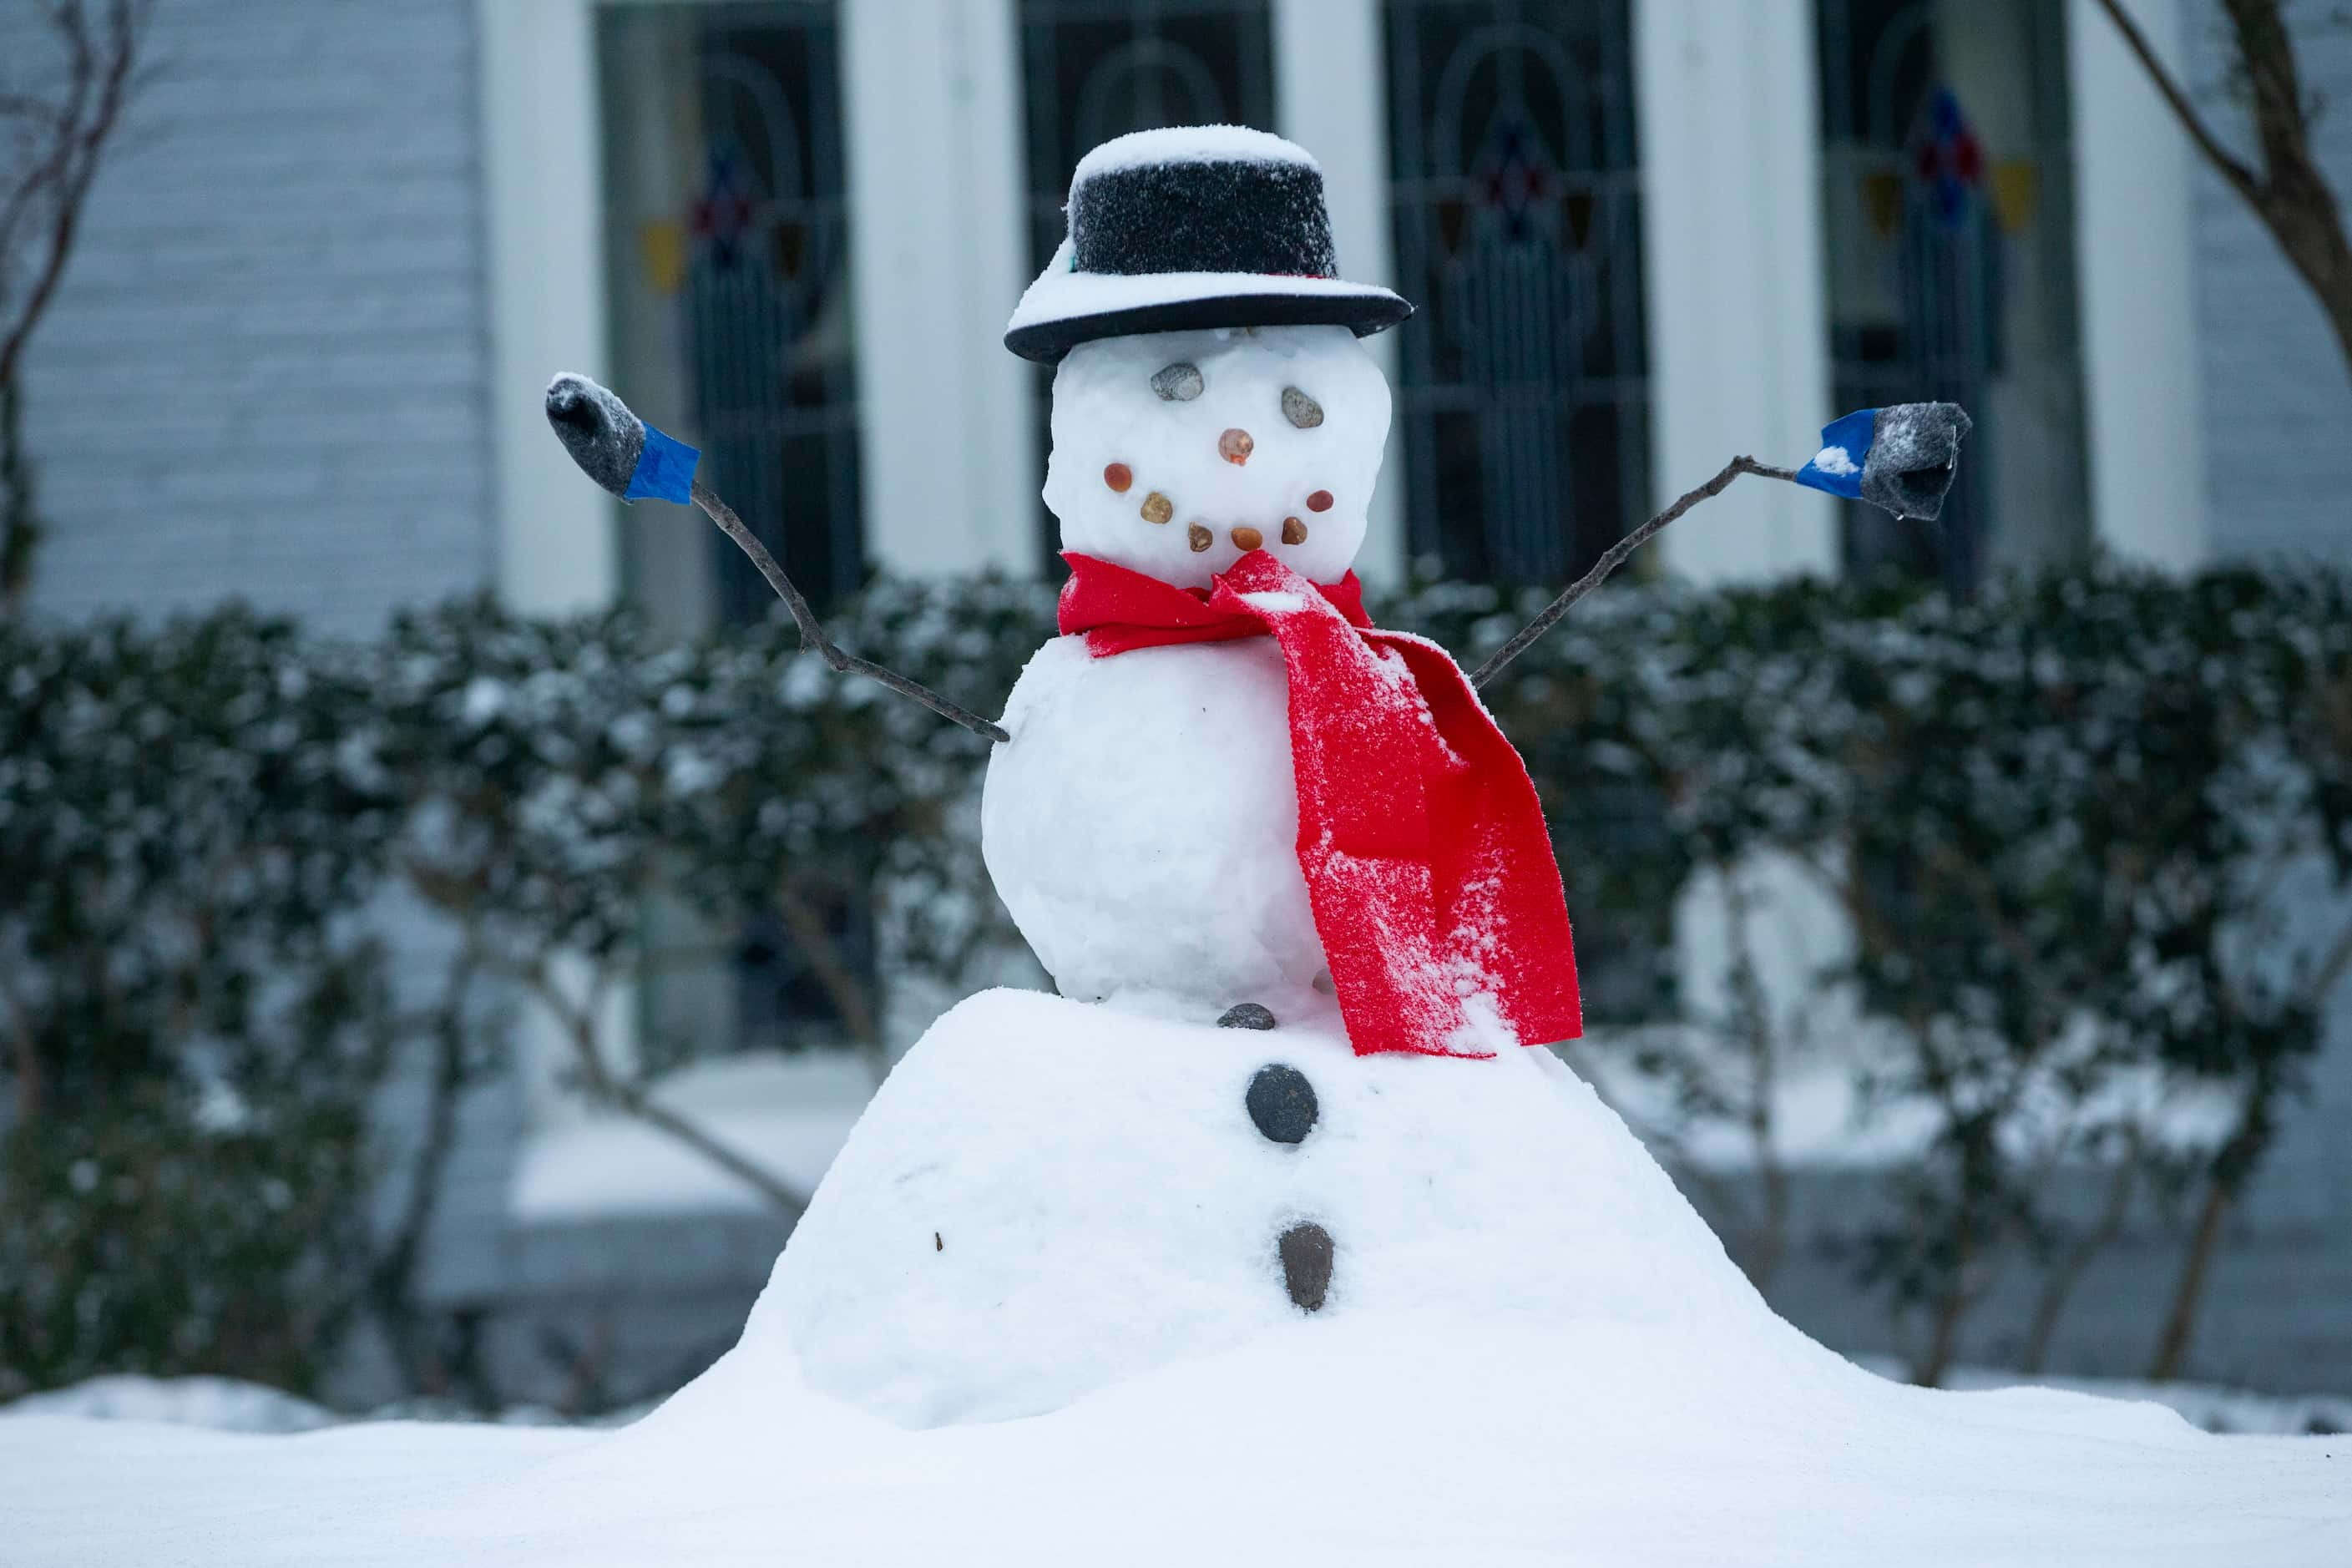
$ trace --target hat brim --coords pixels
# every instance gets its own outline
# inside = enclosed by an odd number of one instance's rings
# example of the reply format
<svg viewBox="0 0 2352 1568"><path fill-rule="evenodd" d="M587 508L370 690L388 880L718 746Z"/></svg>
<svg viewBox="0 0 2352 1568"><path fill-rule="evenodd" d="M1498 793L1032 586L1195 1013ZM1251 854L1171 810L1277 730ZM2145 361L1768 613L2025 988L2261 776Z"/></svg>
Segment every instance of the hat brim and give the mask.
<svg viewBox="0 0 2352 1568"><path fill-rule="evenodd" d="M1067 255L1060 253L1024 294L1003 336L1006 347L1035 363L1055 363L1079 343L1110 337L1210 328L1279 325L1342 325L1362 337L1395 325L1411 316L1414 307L1388 289L1339 279L1234 273L1088 274L1066 271Z"/></svg>

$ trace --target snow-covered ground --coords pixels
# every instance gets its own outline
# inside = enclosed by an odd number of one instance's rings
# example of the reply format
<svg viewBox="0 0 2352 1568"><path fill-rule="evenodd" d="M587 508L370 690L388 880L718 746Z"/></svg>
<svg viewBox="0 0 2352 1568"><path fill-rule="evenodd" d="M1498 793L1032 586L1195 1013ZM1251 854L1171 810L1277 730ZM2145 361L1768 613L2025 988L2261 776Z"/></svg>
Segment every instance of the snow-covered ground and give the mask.
<svg viewBox="0 0 2352 1568"><path fill-rule="evenodd" d="M802 1390L784 1346L749 1342L667 1405L619 1433L381 1423L285 1437L42 1417L0 1422L0 1556L12 1564L537 1563L1049 1563L1116 1559L1137 1563L2336 1564L2352 1560L2352 1440L2208 1436L2161 1408L2058 1393L1934 1394L1895 1387L1795 1341L1758 1360L1627 1328L1578 1337L1469 1331L1456 1321L1330 1321L1153 1373L1031 1420L906 1431Z"/></svg>
<svg viewBox="0 0 2352 1568"><path fill-rule="evenodd" d="M735 1351L654 1413L614 1432L374 1423L275 1437L41 1415L0 1421L0 1563L19 1565L382 1563L1122 1563L2128 1564L2336 1565L2352 1562L2352 1437L2212 1436L2164 1407L2044 1389L1951 1394L1893 1384L1814 1344L1772 1315L1617 1117L1546 1052L1509 1052L1487 1063L1353 1056L1324 1022L1249 1036L1000 991L961 1004L899 1065L850 1138ZM1312 1315L1285 1308L1270 1229L1302 1213L1327 1224L1339 1248L1328 1304ZM1278 1147L1253 1131L1241 1091L1264 1059L1289 1062L1314 1082L1321 1113L1303 1142ZM1003 1378L1056 1344L1066 1358L1053 1377ZM875 1381L896 1324L898 1380ZM1034 1415L974 1420L1020 1395Z"/></svg>

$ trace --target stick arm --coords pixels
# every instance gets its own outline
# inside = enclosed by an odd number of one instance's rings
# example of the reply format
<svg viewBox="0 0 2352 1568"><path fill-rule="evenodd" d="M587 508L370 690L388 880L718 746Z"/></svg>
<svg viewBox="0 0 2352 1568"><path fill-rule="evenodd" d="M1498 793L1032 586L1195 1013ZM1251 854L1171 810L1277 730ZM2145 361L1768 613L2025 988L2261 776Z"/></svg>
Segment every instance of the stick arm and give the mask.
<svg viewBox="0 0 2352 1568"><path fill-rule="evenodd" d="M800 632L803 648L817 653L834 671L869 678L975 734L1002 744L1012 739L1004 729L897 671L845 652L830 638L807 601L764 545L712 489L692 475L698 454L646 425L615 395L589 377L570 374L556 375L545 392L545 410L552 430L585 475L625 503L649 497L698 506L745 553L787 608Z"/></svg>
<svg viewBox="0 0 2352 1568"><path fill-rule="evenodd" d="M1557 624L1576 603L1597 587L1643 544L1697 503L1719 494L1743 473L1794 482L1798 470L1761 463L1750 456L1735 457L1713 477L1627 533L1601 555L1592 567L1555 598L1538 616L1469 675L1474 688L1483 685Z"/></svg>
<svg viewBox="0 0 2352 1568"><path fill-rule="evenodd" d="M999 744L1012 738L1002 727L901 674L842 650L827 635L808 603L770 552L729 505L698 479L691 483L691 499L750 559L785 605L800 631L803 648L816 652L836 672L862 675L919 702L943 718Z"/></svg>

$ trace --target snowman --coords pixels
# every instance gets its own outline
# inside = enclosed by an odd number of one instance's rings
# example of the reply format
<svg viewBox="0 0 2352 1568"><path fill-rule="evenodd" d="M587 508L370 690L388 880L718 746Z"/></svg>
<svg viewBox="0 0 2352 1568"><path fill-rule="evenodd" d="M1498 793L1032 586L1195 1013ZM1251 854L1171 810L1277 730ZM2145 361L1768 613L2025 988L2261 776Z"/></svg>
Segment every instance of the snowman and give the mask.
<svg viewBox="0 0 2352 1568"><path fill-rule="evenodd" d="M1104 144L1079 163L1070 189L1067 238L1013 313L1007 346L1055 366L1045 493L1072 572L1058 609L1065 637L1043 649L1014 687L987 780L982 845L996 888L1063 995L1185 1016L1297 1017L1334 998L1360 1049L1470 1055L1575 1037L1579 1028L1568 920L1532 785L1448 657L1418 639L1368 632L1354 573L1391 420L1390 389L1359 337L1402 321L1411 307L1387 289L1339 279L1318 169L1298 147L1261 132L1219 129L1140 132Z"/></svg>
<svg viewBox="0 0 2352 1568"><path fill-rule="evenodd" d="M1391 420L1390 389L1360 340L1412 313L1395 293L1339 278L1318 168L1302 149L1265 132L1211 126L1134 133L1095 149L1073 175L1066 239L1013 312L1007 346L1055 369L1045 494L1070 567L1055 638L1034 655L994 723L833 644L772 557L694 472L696 457L584 377L559 376L547 393L550 421L588 474L618 496L697 502L749 552L833 668L877 679L993 742L983 796L982 852L995 887L1060 993L984 992L944 1015L891 1072L798 1225L747 1331L776 1336L809 1386L913 1426L1048 1411L1151 1369L1353 1311L1582 1313L1659 1323L1754 1308L1752 1294L1654 1165L1548 1047L1580 1033L1576 973L1560 879L1533 785L1463 671L1441 647L1370 625L1354 573ZM1632 535L1506 651L1515 650L1665 521L1744 472L1795 479L1932 519L1948 483L1967 416L1934 404L1847 416L1801 471L1739 460Z"/></svg>

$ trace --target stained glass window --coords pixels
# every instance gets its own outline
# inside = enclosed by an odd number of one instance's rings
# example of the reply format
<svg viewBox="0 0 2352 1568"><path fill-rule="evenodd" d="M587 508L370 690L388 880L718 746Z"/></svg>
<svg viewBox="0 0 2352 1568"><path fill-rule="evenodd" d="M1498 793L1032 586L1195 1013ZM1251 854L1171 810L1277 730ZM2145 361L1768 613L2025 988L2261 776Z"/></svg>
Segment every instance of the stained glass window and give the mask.
<svg viewBox="0 0 2352 1568"><path fill-rule="evenodd" d="M703 448L699 473L729 500L811 598L822 603L857 587L863 577L854 330L849 303L851 228L845 191L839 14L832 0L766 0L762 3L606 6L597 12L611 321L617 386L646 418ZM645 973L638 989L638 1068L656 1071L686 1056L737 1046L821 1044L842 1034L842 1012L797 943L772 921L721 931L675 901L653 900L644 911ZM625 593L659 626L686 633L775 614L773 594L730 540L696 519L635 515L623 532ZM873 974L873 911L862 893L840 893L812 910L841 963L861 979Z"/></svg>
<svg viewBox="0 0 2352 1568"><path fill-rule="evenodd" d="M1019 0L1025 112L1025 146L1033 270L1044 268L1065 234L1063 209L1074 164L1092 147L1128 132L1182 124L1234 123L1275 130L1271 16L1267 0ZM1053 372L1041 366L1037 378L1037 442L1042 455L1046 446L1046 405ZM1055 545L1054 523L1041 513L1043 551L1050 562Z"/></svg>
<svg viewBox="0 0 2352 1568"><path fill-rule="evenodd" d="M1454 576L1554 583L1587 565L1646 510L1649 410L1641 268L1642 220L1626 0L1390 0L1386 7L1393 215L1400 289L1420 308L1402 329L1398 416L1411 548Z"/></svg>
<svg viewBox="0 0 2352 1568"><path fill-rule="evenodd" d="M640 413L703 447L703 474L727 497L805 591L822 602L863 580L853 331L848 300L850 225L845 195L838 17L830 0L613 8L599 13L615 358ZM668 531L628 531L628 582L660 619L698 625L711 616L735 622L767 616L772 595L754 568L715 530L695 542L706 553L693 587L679 587L677 563L647 557L678 546ZM701 595L709 605L663 602Z"/></svg>
<svg viewBox="0 0 2352 1568"><path fill-rule="evenodd" d="M1849 572L1894 570L1933 578L1965 595L1992 568L2029 566L2079 552L2088 542L2073 237L2073 209L2063 8L2034 0L1820 0L1819 22L1832 371L1838 410L1932 398L1962 403L1977 422L1940 524L1895 520L1857 502L1843 505L1843 543Z"/></svg>

